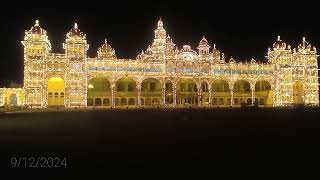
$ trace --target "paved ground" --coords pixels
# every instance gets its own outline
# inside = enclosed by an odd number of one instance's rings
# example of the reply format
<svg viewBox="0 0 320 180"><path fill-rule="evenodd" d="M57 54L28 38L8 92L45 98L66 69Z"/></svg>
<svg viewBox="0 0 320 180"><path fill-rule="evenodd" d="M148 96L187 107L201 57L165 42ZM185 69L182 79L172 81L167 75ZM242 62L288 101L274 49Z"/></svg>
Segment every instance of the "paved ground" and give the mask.
<svg viewBox="0 0 320 180"><path fill-rule="evenodd" d="M12 157L51 157L67 158L67 167L55 168L55 171L73 174L81 172L94 172L94 174L134 176L147 175L159 176L173 173L191 173L195 170L214 174L227 169L248 169L278 170L282 172L284 167L305 167L313 163L319 164L320 143L320 109L223 109L175 109L105 110L61 112L15 113L0 115L0 127L1 169L7 168L9 172L15 168L10 168L10 161ZM41 170L53 168L36 168ZM30 167L22 169L28 171Z"/></svg>

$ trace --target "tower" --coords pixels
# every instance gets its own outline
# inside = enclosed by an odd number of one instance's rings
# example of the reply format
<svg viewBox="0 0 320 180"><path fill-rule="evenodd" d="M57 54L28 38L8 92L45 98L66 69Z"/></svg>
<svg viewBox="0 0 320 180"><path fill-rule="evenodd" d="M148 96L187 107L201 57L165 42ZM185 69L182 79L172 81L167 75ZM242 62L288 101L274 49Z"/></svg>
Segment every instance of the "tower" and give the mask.
<svg viewBox="0 0 320 180"><path fill-rule="evenodd" d="M22 42L24 49L24 88L26 92L26 105L33 107L46 107L46 103L45 96L46 98L45 75L46 69L45 60L47 55L51 49L51 45L47 35L46 31L40 27L38 19L35 23L31 28L31 29L25 32L24 40Z"/></svg>
<svg viewBox="0 0 320 180"><path fill-rule="evenodd" d="M278 35L277 40L273 45L272 49L268 49L268 62L274 64L275 72L275 80L273 98L273 102L274 106L289 106L293 104L293 89L292 82L293 84L292 67L292 53L291 46L286 44L286 43L281 40L280 35L279 37Z"/></svg>
<svg viewBox="0 0 320 180"><path fill-rule="evenodd" d="M157 28L155 31L155 37L152 45L150 50L151 50L153 58L156 62L161 62L164 58L166 47L166 31L163 27L163 23L161 19L162 18L160 18L157 24Z"/></svg>
<svg viewBox="0 0 320 180"><path fill-rule="evenodd" d="M309 105L319 105L319 97L318 74L318 66L317 59L318 55L315 47L313 47L303 36L301 44L298 47L297 52L294 48L292 67L293 83L293 99L294 103L303 103Z"/></svg>
<svg viewBox="0 0 320 180"><path fill-rule="evenodd" d="M197 48L199 51L199 55L201 59L208 59L209 55L209 51L210 47L206 38L205 37L204 35L202 39L199 43L199 46Z"/></svg>
<svg viewBox="0 0 320 180"><path fill-rule="evenodd" d="M66 83L65 88L66 94L65 103L66 107L85 107L87 104L86 99L87 101L87 73L86 75L87 69L86 65L87 57L87 51L89 47L86 40L86 35L82 33L78 27L77 23L75 23L73 28L66 34L66 42L62 45L65 50L66 57L67 71L65 77L65 81Z"/></svg>

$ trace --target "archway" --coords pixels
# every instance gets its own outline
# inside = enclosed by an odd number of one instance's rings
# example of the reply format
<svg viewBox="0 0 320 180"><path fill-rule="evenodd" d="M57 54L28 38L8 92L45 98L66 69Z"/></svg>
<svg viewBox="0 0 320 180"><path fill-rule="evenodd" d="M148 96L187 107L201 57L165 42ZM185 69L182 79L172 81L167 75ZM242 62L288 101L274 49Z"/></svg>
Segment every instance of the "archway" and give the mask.
<svg viewBox="0 0 320 180"><path fill-rule="evenodd" d="M191 106L198 105L198 91L196 83L193 80L189 79L182 79L178 81L176 89L177 103L178 106Z"/></svg>
<svg viewBox="0 0 320 180"><path fill-rule="evenodd" d="M17 106L18 102L17 101L17 95L14 93L10 95L9 101L9 105L12 106Z"/></svg>
<svg viewBox="0 0 320 180"><path fill-rule="evenodd" d="M87 95L88 97L87 102L87 106L102 106L106 107L111 106L111 104L110 102L108 103L107 99L111 99L112 96L111 91L111 85L110 81L106 78L102 77L97 77L90 79L88 83L88 88ZM89 99L95 99L94 103L89 102Z"/></svg>
<svg viewBox="0 0 320 180"><path fill-rule="evenodd" d="M255 87L255 98L258 100L255 100L255 103L259 104L259 106L272 106L273 102L273 97L271 88L271 84L267 81L264 80L256 82Z"/></svg>
<svg viewBox="0 0 320 180"><path fill-rule="evenodd" d="M234 94L234 98L237 98L241 100L241 104L242 103L244 103L250 105L252 104L252 92L250 87L250 83L248 81L244 80L239 80L234 83L234 88L233 90ZM241 98L242 99L244 100L242 102ZM236 105L235 103L234 105Z"/></svg>
<svg viewBox="0 0 320 180"><path fill-rule="evenodd" d="M120 100L120 106L136 106L137 104L137 98L138 94L136 82L132 79L128 77L126 77L119 79L116 83L116 91L115 96L119 98Z"/></svg>
<svg viewBox="0 0 320 180"><path fill-rule="evenodd" d="M142 101L146 103L141 103L141 106L157 106L160 104L156 103L154 103L150 100L153 99L161 99L162 97L162 88L161 84L159 80L154 78L148 78L144 80L143 80L141 84L141 93L140 95L143 100L144 98L144 101Z"/></svg>
<svg viewBox="0 0 320 180"><path fill-rule="evenodd" d="M173 98L174 98L173 95L174 95L173 92L173 82L169 81L168 80L165 84L165 101L166 105L173 105L173 101L174 103Z"/></svg>
<svg viewBox="0 0 320 180"><path fill-rule="evenodd" d="M304 89L303 91L303 85L301 81L295 81L293 84L293 103L297 105L302 104L304 104L303 94L304 92L303 93Z"/></svg>
<svg viewBox="0 0 320 180"><path fill-rule="evenodd" d="M206 106L210 105L209 104L209 90L208 83L205 81L204 80L201 84L201 105Z"/></svg>
<svg viewBox="0 0 320 180"><path fill-rule="evenodd" d="M64 106L64 104L65 84L64 79L60 77L52 77L48 79L48 90L47 88L48 95L48 106Z"/></svg>
<svg viewBox="0 0 320 180"><path fill-rule="evenodd" d="M231 103L230 96L231 98L230 93L229 84L224 80L215 80L212 84L211 88L212 92L212 105L215 106L230 106ZM228 100L229 98L229 102Z"/></svg>

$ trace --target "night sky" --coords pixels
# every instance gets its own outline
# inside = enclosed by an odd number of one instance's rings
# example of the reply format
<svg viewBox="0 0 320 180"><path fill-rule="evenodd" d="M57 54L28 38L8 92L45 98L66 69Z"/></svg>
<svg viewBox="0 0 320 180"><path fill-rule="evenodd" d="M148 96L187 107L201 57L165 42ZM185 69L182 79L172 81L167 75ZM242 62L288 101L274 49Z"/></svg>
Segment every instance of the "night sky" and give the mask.
<svg viewBox="0 0 320 180"><path fill-rule="evenodd" d="M115 50L118 58L134 58L152 42L157 21L161 17L164 23L165 28L179 48L186 44L191 45L194 51L204 34L211 45L216 44L218 49L224 53L228 59L232 56L238 61L254 58L266 63L267 48L273 45L278 33L283 40L295 47L300 43L303 36L319 49L320 37L319 16L312 3L307 5L299 4L273 2L269 1L253 3L242 1L240 3L207 1L203 0L190 2L186 1L180 2L172 2L159 1L139 3L132 3L125 1L110 2L106 0L105 5L95 3L90 4L86 7L67 7L59 4L60 8L20 7L2 7L0 12L1 34L0 86L11 80L19 83L23 82L23 47L20 42L23 38L25 29L30 29L36 19L40 19L40 26L47 31L52 47L52 52L63 53L62 44L65 40L66 33L72 28L74 23L78 23L80 29L87 34L87 40L90 45L89 52L89 57L95 57L98 47L107 39Z"/></svg>

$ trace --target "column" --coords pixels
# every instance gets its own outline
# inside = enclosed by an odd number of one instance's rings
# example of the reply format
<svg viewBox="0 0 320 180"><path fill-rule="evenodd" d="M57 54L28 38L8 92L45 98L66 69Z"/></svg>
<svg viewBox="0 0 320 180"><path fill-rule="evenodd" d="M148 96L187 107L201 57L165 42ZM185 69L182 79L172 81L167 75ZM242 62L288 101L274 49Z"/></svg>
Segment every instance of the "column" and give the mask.
<svg viewBox="0 0 320 180"><path fill-rule="evenodd" d="M115 108L115 94L114 96L115 92L115 85L111 85L111 107L114 108Z"/></svg>
<svg viewBox="0 0 320 180"><path fill-rule="evenodd" d="M201 102L202 90L201 88L198 88L198 106L201 106Z"/></svg>
<svg viewBox="0 0 320 180"><path fill-rule="evenodd" d="M234 104L234 95L233 88L230 89L231 100L230 105L231 103L231 108Z"/></svg>
<svg viewBox="0 0 320 180"><path fill-rule="evenodd" d="M141 84L137 84L138 95L137 99L138 97L137 101L139 109L141 106Z"/></svg>
<svg viewBox="0 0 320 180"><path fill-rule="evenodd" d="M209 89L209 107L211 107L212 103L212 97L211 86Z"/></svg>
<svg viewBox="0 0 320 180"><path fill-rule="evenodd" d="M253 88L251 89L252 95L252 105L254 105L255 99L255 88Z"/></svg>
<svg viewBox="0 0 320 180"><path fill-rule="evenodd" d="M162 88L162 105L165 106L166 101L165 103L165 98L166 92L165 94L166 89L165 84Z"/></svg>
<svg viewBox="0 0 320 180"><path fill-rule="evenodd" d="M176 86L173 82L173 102L175 108L176 106Z"/></svg>

